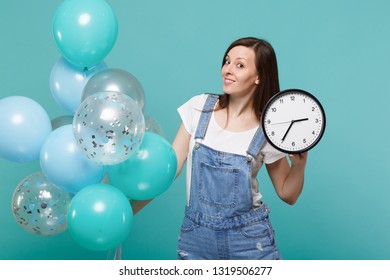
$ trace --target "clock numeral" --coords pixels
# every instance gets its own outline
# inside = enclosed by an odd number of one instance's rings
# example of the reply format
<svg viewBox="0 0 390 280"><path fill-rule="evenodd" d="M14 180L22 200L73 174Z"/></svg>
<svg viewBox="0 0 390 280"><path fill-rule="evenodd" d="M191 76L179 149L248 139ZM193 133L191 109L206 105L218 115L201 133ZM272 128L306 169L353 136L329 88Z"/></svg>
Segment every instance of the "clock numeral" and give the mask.
<svg viewBox="0 0 390 280"><path fill-rule="evenodd" d="M306 103L306 99L304 97L303 102L304 103Z"/></svg>
<svg viewBox="0 0 390 280"><path fill-rule="evenodd" d="M269 119L267 119L267 124L270 124L271 122L271 120Z"/></svg>
<svg viewBox="0 0 390 280"><path fill-rule="evenodd" d="M316 134L315 131L312 131L312 134L315 135Z"/></svg>
<svg viewBox="0 0 390 280"><path fill-rule="evenodd" d="M273 130L271 133L272 136L275 136L275 132Z"/></svg>
<svg viewBox="0 0 390 280"><path fill-rule="evenodd" d="M315 119L315 123L319 123L319 119Z"/></svg>
<svg viewBox="0 0 390 280"><path fill-rule="evenodd" d="M295 142L292 142L292 146L294 147L295 146Z"/></svg>
<svg viewBox="0 0 390 280"><path fill-rule="evenodd" d="M284 103L284 100L283 99L279 99L279 103L282 104Z"/></svg>
<svg viewBox="0 0 390 280"><path fill-rule="evenodd" d="M290 97L291 101L295 101L295 96L292 96Z"/></svg>
<svg viewBox="0 0 390 280"><path fill-rule="evenodd" d="M303 142L304 143L306 143L306 139L304 137Z"/></svg>
<svg viewBox="0 0 390 280"><path fill-rule="evenodd" d="M271 108L272 112L276 112L278 110L274 107Z"/></svg>
<svg viewBox="0 0 390 280"><path fill-rule="evenodd" d="M312 107L312 112L316 111L315 110L315 107Z"/></svg>

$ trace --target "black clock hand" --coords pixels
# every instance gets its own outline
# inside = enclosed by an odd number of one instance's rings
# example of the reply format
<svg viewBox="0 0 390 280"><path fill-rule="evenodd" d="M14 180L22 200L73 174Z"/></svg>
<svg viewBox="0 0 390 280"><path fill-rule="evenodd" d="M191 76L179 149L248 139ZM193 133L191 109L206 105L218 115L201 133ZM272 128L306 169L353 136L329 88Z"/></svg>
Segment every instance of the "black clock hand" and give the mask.
<svg viewBox="0 0 390 280"><path fill-rule="evenodd" d="M309 119L307 118L301 118L303 119L292 120L287 130L282 139L282 141L284 141L293 124L296 122L306 121Z"/></svg>
<svg viewBox="0 0 390 280"><path fill-rule="evenodd" d="M293 120L293 122L297 122L310 120L307 118L303 118L301 119Z"/></svg>
<svg viewBox="0 0 390 280"><path fill-rule="evenodd" d="M307 118L301 118L303 119L292 120L287 130L282 139L282 141L284 141L288 133L292 126L295 122L307 121L309 119Z"/></svg>
<svg viewBox="0 0 390 280"><path fill-rule="evenodd" d="M294 120L292 120L287 130L282 139L282 141L284 141L286 137L294 122Z"/></svg>

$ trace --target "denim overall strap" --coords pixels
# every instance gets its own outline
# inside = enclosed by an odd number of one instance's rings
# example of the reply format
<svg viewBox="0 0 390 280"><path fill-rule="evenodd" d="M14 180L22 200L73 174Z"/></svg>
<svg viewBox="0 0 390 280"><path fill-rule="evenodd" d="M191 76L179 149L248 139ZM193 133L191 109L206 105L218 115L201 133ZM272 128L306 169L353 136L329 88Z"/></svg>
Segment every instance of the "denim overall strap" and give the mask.
<svg viewBox="0 0 390 280"><path fill-rule="evenodd" d="M247 150L248 158L249 159L256 157L260 151L262 147L265 143L265 138L264 133L261 127L262 126L259 126Z"/></svg>
<svg viewBox="0 0 390 280"><path fill-rule="evenodd" d="M215 94L209 94L204 105L198 124L197 130L195 134L195 140L198 139L204 139L210 119L215 105L219 97L219 95Z"/></svg>

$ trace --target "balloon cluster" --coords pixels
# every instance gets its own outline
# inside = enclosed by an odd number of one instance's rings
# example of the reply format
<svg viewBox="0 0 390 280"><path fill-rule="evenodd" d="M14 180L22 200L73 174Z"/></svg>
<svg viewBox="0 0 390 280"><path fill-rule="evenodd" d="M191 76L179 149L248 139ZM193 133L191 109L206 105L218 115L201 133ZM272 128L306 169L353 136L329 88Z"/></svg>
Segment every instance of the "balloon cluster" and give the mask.
<svg viewBox="0 0 390 280"><path fill-rule="evenodd" d="M50 90L53 98L69 115L61 116L51 120L42 106L31 98L20 96L10 96L0 100L0 157L18 163L39 161L41 170L28 176L15 187L12 199L12 209L15 220L29 233L45 236L54 235L68 230L76 242L90 250L110 250L123 242L130 232L133 216L130 200L144 200L154 198L166 191L172 183L176 174L177 160L171 145L165 140L161 127L154 118L144 113L145 98L142 84L130 73L121 69L109 68L103 60L114 46L118 32L117 20L111 7L103 0L64 0L54 15L53 32L56 44L62 56L55 62L50 75Z"/></svg>

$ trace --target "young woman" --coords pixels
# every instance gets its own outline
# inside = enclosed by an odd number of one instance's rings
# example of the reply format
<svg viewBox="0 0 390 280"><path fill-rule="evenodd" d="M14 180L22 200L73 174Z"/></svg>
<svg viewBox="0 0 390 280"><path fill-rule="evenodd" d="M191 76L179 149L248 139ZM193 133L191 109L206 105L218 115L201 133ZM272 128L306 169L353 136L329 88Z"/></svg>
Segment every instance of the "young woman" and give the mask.
<svg viewBox="0 0 390 280"><path fill-rule="evenodd" d="M256 176L264 162L270 178L279 197L288 204L294 204L302 191L307 154L290 155L290 164L285 155L266 143L261 127L262 110L267 101L279 91L278 71L276 57L272 47L267 41L251 37L238 39L230 45L223 58L222 71L223 95L204 94L193 97L178 109L182 122L172 145L177 155L178 165L177 176L181 172L183 165L187 160L187 203L178 245L178 259L281 259L269 218L269 209L262 199Z"/></svg>

